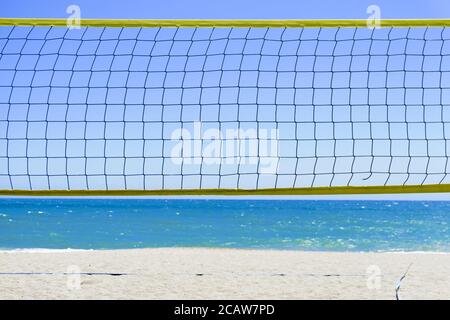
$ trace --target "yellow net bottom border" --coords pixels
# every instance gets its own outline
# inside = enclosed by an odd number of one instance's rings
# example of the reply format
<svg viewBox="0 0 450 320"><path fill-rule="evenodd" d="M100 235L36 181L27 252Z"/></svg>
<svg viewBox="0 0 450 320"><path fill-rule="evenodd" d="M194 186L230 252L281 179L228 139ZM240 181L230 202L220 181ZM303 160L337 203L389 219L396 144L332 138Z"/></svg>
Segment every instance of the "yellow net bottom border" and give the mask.
<svg viewBox="0 0 450 320"><path fill-rule="evenodd" d="M278 188L250 190L242 189L191 189L173 190L169 189L163 190L0 190L0 196L184 196L198 196L196 195L214 196L218 195L227 196L287 195L341 195L364 194L390 194L413 193L441 193L450 192L450 184L430 184L428 185L406 185L402 186L398 185L390 186L351 186L329 187L295 188Z"/></svg>

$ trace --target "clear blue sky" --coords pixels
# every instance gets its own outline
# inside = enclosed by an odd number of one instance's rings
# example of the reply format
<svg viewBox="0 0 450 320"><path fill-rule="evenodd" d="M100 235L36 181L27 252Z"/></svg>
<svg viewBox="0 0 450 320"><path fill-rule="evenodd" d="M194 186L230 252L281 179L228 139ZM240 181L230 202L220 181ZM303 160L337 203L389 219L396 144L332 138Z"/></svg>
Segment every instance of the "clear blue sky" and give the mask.
<svg viewBox="0 0 450 320"><path fill-rule="evenodd" d="M381 8L383 18L439 18L450 17L450 1L446 0L323 0L316 1L308 0L188 0L71 0L8 0L2 2L0 15L4 17L66 17L66 7L72 4L80 5L83 18L105 18L188 19L202 18L229 19L305 19L358 18L363 19L367 17L366 8L373 3Z"/></svg>
<svg viewBox="0 0 450 320"><path fill-rule="evenodd" d="M256 179L256 166L250 167L248 180L238 178L242 188L283 186L310 186L312 177L296 181L295 174L342 172L342 184L347 184L349 172L359 172L359 183L365 184L370 169L372 184L383 184L389 172L400 173L393 184L412 183L422 183L425 175L409 173L437 173L426 182L438 183L450 168L446 152L450 149L450 126L444 128L444 122L450 122L450 113L443 112L443 101L450 96L450 35L438 29L397 30L387 35L386 29L373 32L363 27L357 35L349 29L319 33L314 30L303 33L298 29L279 34L280 30L261 35L232 33L228 30L215 30L213 35L199 35L198 45L191 48L199 51L187 62L182 40L168 47L173 35L171 30L164 29L156 36L148 29L138 35L129 30L115 36L116 29L100 34L93 27L88 32L55 28L40 41L42 35L29 33L29 28L9 29L3 26L0 30L0 173L0 188L49 185L66 187L69 175L72 187L86 184L83 174L88 172L90 186L103 185L105 172L112 175L107 185L123 188L123 174L127 175L128 188L142 188L142 172L156 174L165 173L170 187L172 176L187 168L162 161L170 145L162 124L170 128L170 121L185 125L200 120L207 126L230 121L236 126L242 125L276 127L280 132L280 160L278 181ZM1 17L67 17L66 8L70 5L80 5L82 18L181 19L366 19L368 5L379 5L382 18L449 18L450 0L411 1L312 0L250 1L177 0L161 1L86 1L17 0L2 4ZM202 166L202 183L190 177L191 187L217 188L219 167ZM329 176L318 176L313 185L330 184ZM176 34L181 39L189 39L189 29ZM232 89L228 95L216 92L228 86ZM220 58L225 50L232 51L227 60ZM345 163L334 158L336 154L347 158ZM201 99L198 90L199 74L202 82ZM159 42L150 50L153 35ZM147 132L141 120L151 123ZM31 40L24 46L23 34ZM15 175L12 182L5 178L9 174ZM90 40L80 45L79 37ZM235 187L235 178L226 187ZM196 88L187 95L189 85ZM237 169L235 165L230 170L234 176ZM228 102L221 101L219 112L218 96ZM199 172L199 167L191 167L192 172ZM225 42L223 35L234 40ZM371 138L380 139L372 145ZM123 117L131 120L124 124ZM316 162L315 156L323 158Z"/></svg>

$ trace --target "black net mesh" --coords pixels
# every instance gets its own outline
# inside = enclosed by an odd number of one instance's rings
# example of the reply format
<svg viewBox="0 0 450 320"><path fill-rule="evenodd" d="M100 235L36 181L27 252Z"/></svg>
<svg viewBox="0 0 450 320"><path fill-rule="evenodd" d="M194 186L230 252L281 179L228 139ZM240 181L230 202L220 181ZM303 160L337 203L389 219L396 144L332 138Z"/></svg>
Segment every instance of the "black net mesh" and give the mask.
<svg viewBox="0 0 450 320"><path fill-rule="evenodd" d="M236 189L291 188L329 186L416 185L449 183L450 91L450 33L448 28L260 28L104 28L88 27L75 30L59 27L0 27L0 189L12 190L213 189Z"/></svg>

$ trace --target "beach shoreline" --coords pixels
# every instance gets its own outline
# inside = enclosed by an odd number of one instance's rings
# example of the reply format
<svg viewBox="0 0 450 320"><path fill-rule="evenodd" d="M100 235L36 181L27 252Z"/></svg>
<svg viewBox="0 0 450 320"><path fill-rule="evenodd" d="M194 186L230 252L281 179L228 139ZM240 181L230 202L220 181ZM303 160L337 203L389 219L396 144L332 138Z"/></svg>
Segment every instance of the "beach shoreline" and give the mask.
<svg viewBox="0 0 450 320"><path fill-rule="evenodd" d="M286 250L203 248L153 248L148 249L96 250L63 250L33 249L0 251L0 299L395 299L399 280L403 277L398 294L401 299L450 299L450 253L440 252L331 252Z"/></svg>

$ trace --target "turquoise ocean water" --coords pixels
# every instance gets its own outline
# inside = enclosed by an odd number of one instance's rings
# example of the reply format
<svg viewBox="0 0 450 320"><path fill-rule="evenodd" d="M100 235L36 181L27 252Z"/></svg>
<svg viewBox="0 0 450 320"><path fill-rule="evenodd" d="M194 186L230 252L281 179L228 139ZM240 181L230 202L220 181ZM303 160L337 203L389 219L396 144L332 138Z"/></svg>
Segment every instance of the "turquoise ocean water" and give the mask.
<svg viewBox="0 0 450 320"><path fill-rule="evenodd" d="M294 200L240 200L152 199L50 199L0 198L0 249L34 248L115 249L157 247L202 247L257 248L335 251L450 251L450 202L429 201L316 201Z"/></svg>

